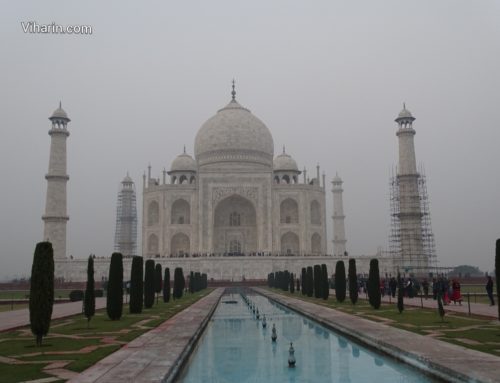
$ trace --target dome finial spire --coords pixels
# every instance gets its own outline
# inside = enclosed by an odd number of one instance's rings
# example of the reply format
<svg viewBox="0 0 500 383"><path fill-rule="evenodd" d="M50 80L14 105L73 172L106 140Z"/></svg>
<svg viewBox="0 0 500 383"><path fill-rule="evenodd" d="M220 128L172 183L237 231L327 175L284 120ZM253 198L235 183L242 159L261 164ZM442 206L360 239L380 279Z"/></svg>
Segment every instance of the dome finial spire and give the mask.
<svg viewBox="0 0 500 383"><path fill-rule="evenodd" d="M59 108L62 109L62 103L60 100L59 104Z"/></svg>
<svg viewBox="0 0 500 383"><path fill-rule="evenodd" d="M186 154L186 147L184 144L183 149L183 153Z"/></svg>
<svg viewBox="0 0 500 383"><path fill-rule="evenodd" d="M283 145L283 154L285 154L285 145Z"/></svg>
<svg viewBox="0 0 500 383"><path fill-rule="evenodd" d="M235 81L233 77L232 84L232 91L231 93L232 97L232 101L235 101L236 92L235 89Z"/></svg>
<svg viewBox="0 0 500 383"><path fill-rule="evenodd" d="M403 104L403 109L406 110L406 106L404 101Z"/></svg>

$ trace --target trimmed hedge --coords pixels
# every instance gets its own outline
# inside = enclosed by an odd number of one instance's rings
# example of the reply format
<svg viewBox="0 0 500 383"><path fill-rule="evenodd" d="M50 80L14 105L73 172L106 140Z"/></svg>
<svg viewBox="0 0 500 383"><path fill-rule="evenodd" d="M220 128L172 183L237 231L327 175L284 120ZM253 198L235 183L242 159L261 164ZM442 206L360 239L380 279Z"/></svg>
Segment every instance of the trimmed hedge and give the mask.
<svg viewBox="0 0 500 383"><path fill-rule="evenodd" d="M499 299L500 295L500 239L497 239L496 244L495 266L496 285L497 287L497 298L498 316L499 321L500 319L500 303Z"/></svg>
<svg viewBox="0 0 500 383"><path fill-rule="evenodd" d="M94 268L93 257L89 255L87 270L87 281L85 294L84 299L84 315L87 319L87 328L91 319L95 313L95 293L94 272Z"/></svg>
<svg viewBox="0 0 500 383"><path fill-rule="evenodd" d="M306 275L306 269L304 266L301 270L301 291L302 295L306 295L307 290L306 287L307 276Z"/></svg>
<svg viewBox="0 0 500 383"><path fill-rule="evenodd" d="M378 260L373 258L370 262L369 276L368 278L367 285L369 300L370 305L375 309L379 309L381 304L380 280L379 271Z"/></svg>
<svg viewBox="0 0 500 383"><path fill-rule="evenodd" d="M149 259L145 262L144 285L144 308L150 308L154 305L155 288L154 284L155 270L155 263L153 259Z"/></svg>
<svg viewBox="0 0 500 383"><path fill-rule="evenodd" d="M350 299L352 304L356 304L356 303L358 299L358 286L357 275L356 264L355 259L350 259L349 262L348 270L349 288Z"/></svg>
<svg viewBox="0 0 500 383"><path fill-rule="evenodd" d="M131 275L130 280L130 297L129 312L133 314L138 314L142 312L143 304L143 258L140 256L134 256L132 259Z"/></svg>
<svg viewBox="0 0 500 383"><path fill-rule="evenodd" d="M106 306L108 317L112 320L118 320L122 317L123 303L123 258L121 253L113 253L111 257L108 282L107 304Z"/></svg>
<svg viewBox="0 0 500 383"><path fill-rule="evenodd" d="M166 303L168 303L170 299L170 270L167 266L164 271L164 275L163 292L163 301Z"/></svg>
<svg viewBox="0 0 500 383"><path fill-rule="evenodd" d="M308 297L312 297L314 293L314 279L313 268L312 266L308 266L306 270L306 294Z"/></svg>
<svg viewBox="0 0 500 383"><path fill-rule="evenodd" d="M402 277L401 279L399 272L397 275L397 306L399 313L402 313L404 309L403 292L404 288L403 283Z"/></svg>
<svg viewBox="0 0 500 383"><path fill-rule="evenodd" d="M35 337L37 346L41 346L43 338L49 332L54 299L54 269L53 248L51 242L41 242L36 245L31 272L29 308L30 320L30 327L32 332Z"/></svg>
<svg viewBox="0 0 500 383"><path fill-rule="evenodd" d="M185 280L182 268L179 267L174 269L174 281L173 294L172 294L174 301L175 299L179 299L182 297L184 288L185 288Z"/></svg>
<svg viewBox="0 0 500 383"><path fill-rule="evenodd" d="M69 298L71 302L81 301L84 300L84 294L83 290L72 290L69 294Z"/></svg>
<svg viewBox="0 0 500 383"><path fill-rule="evenodd" d="M321 266L322 284L322 290L323 294L322 298L325 300L327 300L329 296L329 290L328 273L326 264L322 264Z"/></svg>
<svg viewBox="0 0 500 383"><path fill-rule="evenodd" d="M314 265L314 294L315 298L322 298L323 296L323 286L322 279L321 266L319 265Z"/></svg>
<svg viewBox="0 0 500 383"><path fill-rule="evenodd" d="M162 283L163 285L162 276L162 267L160 263L157 263L155 266L154 282L154 286L156 295L156 303L158 303L158 294L163 291L162 290Z"/></svg>
<svg viewBox="0 0 500 383"><path fill-rule="evenodd" d="M338 260L336 264L335 281L335 292L336 300L341 303L345 301L346 295L346 280L345 267L344 263L341 259L339 262Z"/></svg>

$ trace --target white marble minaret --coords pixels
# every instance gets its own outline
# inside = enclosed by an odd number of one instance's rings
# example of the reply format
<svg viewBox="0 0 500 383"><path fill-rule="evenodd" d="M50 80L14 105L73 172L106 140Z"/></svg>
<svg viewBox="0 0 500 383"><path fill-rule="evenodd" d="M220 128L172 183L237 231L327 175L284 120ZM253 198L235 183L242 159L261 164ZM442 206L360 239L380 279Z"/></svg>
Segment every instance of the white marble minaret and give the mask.
<svg viewBox="0 0 500 383"><path fill-rule="evenodd" d="M69 219L67 212L67 194L66 187L69 176L67 175L66 152L66 141L69 134L67 129L67 125L70 120L65 112L62 108L60 102L58 110L57 108L49 119L52 123L52 128L48 131L51 138L51 143L49 165L48 172L45 177L47 181L47 189L45 213L42 217L44 224L44 235L43 239L51 242L54 250L54 260L66 259L66 226Z"/></svg>
<svg viewBox="0 0 500 383"><path fill-rule="evenodd" d="M342 192L343 194L342 184L343 182L337 173L332 182L333 188L332 187L333 197L333 208L334 212L333 217L333 256L340 256L347 255L346 250L346 243L345 228L344 221L345 217L343 209L343 201Z"/></svg>
<svg viewBox="0 0 500 383"><path fill-rule="evenodd" d="M415 119L403 104L403 109L395 120L399 128L396 134L399 140L399 163L397 177L399 188L399 210L398 217L400 221L400 233L402 264L403 268L415 274L424 273L428 272L428 260L423 251L422 230L422 212L418 187L418 181L420 176L417 171L415 150L414 145L414 139L415 131L412 125Z"/></svg>

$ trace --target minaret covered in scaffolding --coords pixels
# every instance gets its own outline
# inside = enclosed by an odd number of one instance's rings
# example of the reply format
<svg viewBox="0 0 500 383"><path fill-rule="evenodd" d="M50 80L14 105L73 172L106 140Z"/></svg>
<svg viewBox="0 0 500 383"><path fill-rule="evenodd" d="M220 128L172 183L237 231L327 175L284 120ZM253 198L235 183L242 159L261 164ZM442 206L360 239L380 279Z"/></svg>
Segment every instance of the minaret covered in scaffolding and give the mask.
<svg viewBox="0 0 500 383"><path fill-rule="evenodd" d="M137 255L137 220L136 197L134 182L127 173L127 175L121 183L122 187L118 194L116 224L115 239L114 250L121 253L125 256L130 256Z"/></svg>
<svg viewBox="0 0 500 383"><path fill-rule="evenodd" d="M422 178L417 170L414 143L415 132L413 125L414 118L404 105L403 109L395 120L399 128L396 134L399 140L399 164L396 175L392 175L390 184L391 220L391 232L390 237L391 247L396 263L400 268L413 274L428 274L430 267L430 258L434 256L433 236L430 226L430 216L428 212L427 194L425 184L425 178ZM429 238L432 239L432 246L428 242Z"/></svg>

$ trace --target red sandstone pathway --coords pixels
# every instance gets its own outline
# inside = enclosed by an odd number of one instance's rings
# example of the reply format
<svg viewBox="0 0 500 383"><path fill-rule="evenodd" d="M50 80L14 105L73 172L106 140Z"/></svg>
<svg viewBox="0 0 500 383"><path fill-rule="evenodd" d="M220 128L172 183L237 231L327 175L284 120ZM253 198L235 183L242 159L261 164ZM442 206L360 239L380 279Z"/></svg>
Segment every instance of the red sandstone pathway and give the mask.
<svg viewBox="0 0 500 383"><path fill-rule="evenodd" d="M29 314L29 308L10 311L0 312L0 332L30 325ZM66 317L81 313L82 311L82 301L77 302L72 302L56 304L53 307L52 319L57 319ZM100 309L106 307L106 298L96 298L96 309Z"/></svg>
<svg viewBox="0 0 500 383"><path fill-rule="evenodd" d="M111 354L83 372L69 380L68 383L119 383L130 382L139 383L162 382L171 382L180 366L181 361L187 356L196 343L224 291L224 288L218 288L150 331L143 334L115 352Z"/></svg>

